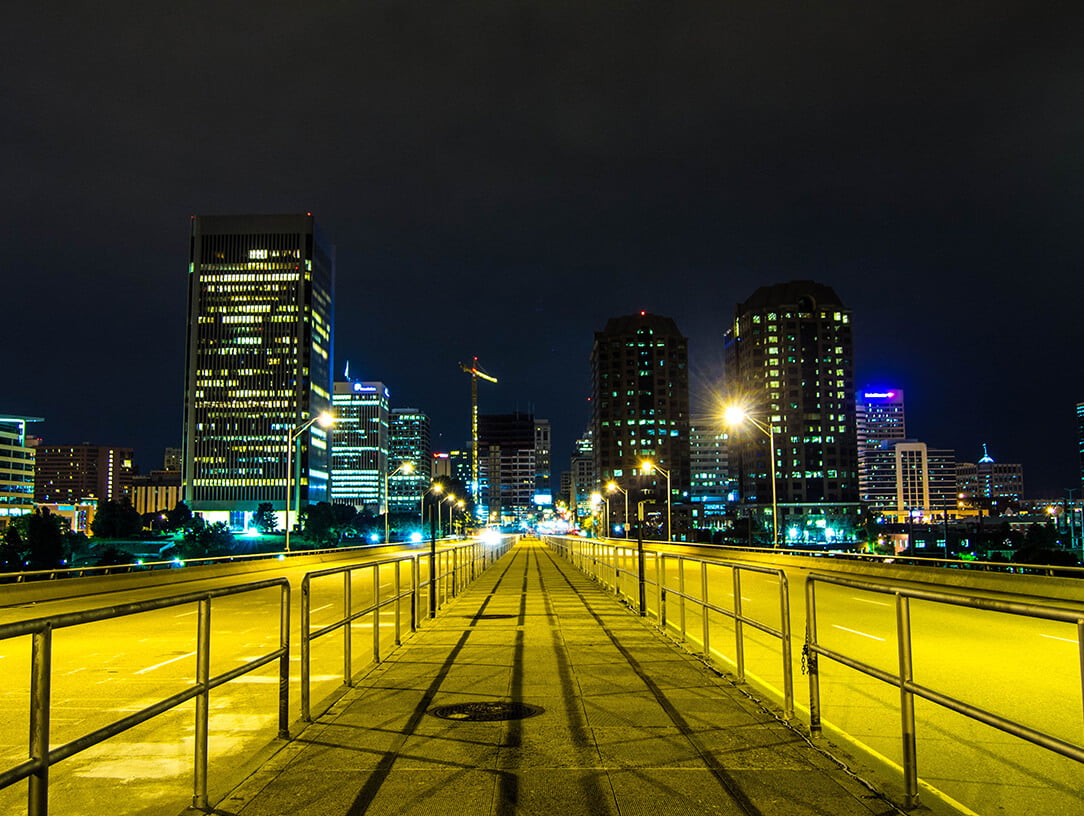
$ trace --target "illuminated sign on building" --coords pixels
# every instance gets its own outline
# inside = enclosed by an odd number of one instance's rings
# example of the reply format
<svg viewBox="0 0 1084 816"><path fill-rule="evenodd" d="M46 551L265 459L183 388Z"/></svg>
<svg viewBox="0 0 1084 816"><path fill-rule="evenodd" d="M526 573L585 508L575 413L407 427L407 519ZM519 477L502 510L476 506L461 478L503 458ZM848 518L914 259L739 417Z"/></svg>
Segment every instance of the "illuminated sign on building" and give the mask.
<svg viewBox="0 0 1084 816"><path fill-rule="evenodd" d="M893 399L896 395L897 392L893 391L886 392L863 392L863 398L868 400L871 399Z"/></svg>

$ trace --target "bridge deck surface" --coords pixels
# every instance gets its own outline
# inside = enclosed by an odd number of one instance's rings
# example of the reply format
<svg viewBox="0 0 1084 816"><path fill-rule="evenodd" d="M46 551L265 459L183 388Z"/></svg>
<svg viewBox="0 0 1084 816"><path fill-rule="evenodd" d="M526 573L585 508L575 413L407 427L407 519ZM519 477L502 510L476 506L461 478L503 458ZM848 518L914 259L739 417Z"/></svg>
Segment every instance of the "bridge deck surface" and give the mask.
<svg viewBox="0 0 1084 816"><path fill-rule="evenodd" d="M473 585L219 804L218 814L315 816L407 814L498 814L735 814L771 816L864 816L899 812L726 681L677 648L578 571L533 540L525 540L478 579ZM543 712L525 719L487 722L446 720L431 714L437 707L475 702L513 702L541 708Z"/></svg>

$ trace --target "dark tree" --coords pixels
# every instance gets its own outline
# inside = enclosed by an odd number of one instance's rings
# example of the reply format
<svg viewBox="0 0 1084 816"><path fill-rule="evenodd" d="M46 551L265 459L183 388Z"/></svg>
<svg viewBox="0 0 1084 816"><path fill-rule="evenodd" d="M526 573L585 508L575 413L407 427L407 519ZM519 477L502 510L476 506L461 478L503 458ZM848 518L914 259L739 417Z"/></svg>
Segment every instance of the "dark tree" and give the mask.
<svg viewBox="0 0 1084 816"><path fill-rule="evenodd" d="M129 497L125 496L118 501L109 500L99 505L91 525L91 531L95 536L103 538L129 538L138 536L142 529L142 518L132 505Z"/></svg>
<svg viewBox="0 0 1084 816"><path fill-rule="evenodd" d="M179 501L175 507L167 514L167 523L170 530L186 529L191 526L193 519L193 515L190 509L185 502Z"/></svg>
<svg viewBox="0 0 1084 816"><path fill-rule="evenodd" d="M267 501L259 504L256 512L252 519L253 525L263 533L268 534L275 532L278 526L277 518L273 510L273 505Z"/></svg>
<svg viewBox="0 0 1084 816"><path fill-rule="evenodd" d="M234 537L228 525L222 522L207 524L202 517L194 516L192 525L187 530L183 541L178 547L178 551L188 558L197 558L221 556L230 554L234 543Z"/></svg>
<svg viewBox="0 0 1084 816"><path fill-rule="evenodd" d="M60 517L53 514L46 508L43 507L28 517L28 562L27 567L31 570L51 569L62 565L66 557L64 535Z"/></svg>

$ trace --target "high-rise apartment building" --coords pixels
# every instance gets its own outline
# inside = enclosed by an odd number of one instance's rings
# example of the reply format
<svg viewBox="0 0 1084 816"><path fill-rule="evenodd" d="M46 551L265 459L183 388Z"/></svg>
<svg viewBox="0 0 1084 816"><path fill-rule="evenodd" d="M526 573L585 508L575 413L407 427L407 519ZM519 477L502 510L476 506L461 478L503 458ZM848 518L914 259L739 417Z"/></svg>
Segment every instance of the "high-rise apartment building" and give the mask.
<svg viewBox="0 0 1084 816"><path fill-rule="evenodd" d="M22 515L33 512L35 499L35 447L27 443L26 423L43 421L38 417L6 415L0 417L0 525L5 524L9 517Z"/></svg>
<svg viewBox="0 0 1084 816"><path fill-rule="evenodd" d="M395 408L391 410L390 425L388 467L394 474L389 477L389 513L420 513L421 496L428 489L432 476L432 459L430 421L428 415L416 408ZM414 463L414 468L408 473L405 469L395 473L404 462Z"/></svg>
<svg viewBox="0 0 1084 816"><path fill-rule="evenodd" d="M335 383L332 401L335 423L331 429L331 496L333 502L351 505L360 511L364 510L376 515L383 515L387 506L385 484L389 471L388 457L390 429L389 391L383 383L350 380Z"/></svg>
<svg viewBox="0 0 1084 816"><path fill-rule="evenodd" d="M515 412L508 414L479 414L479 500L478 515L489 523L504 526L517 526L529 520L539 512L535 500L538 493L540 458L548 467L549 449L545 448L540 455L536 446L540 440L548 444L548 421L538 420L530 413Z"/></svg>
<svg viewBox="0 0 1084 816"><path fill-rule="evenodd" d="M284 510L289 482L294 513L309 503L328 499L329 452L327 431L317 422L296 434L293 453L293 473L287 475L288 441L312 418L331 408L333 248L324 240L311 214L198 216L192 218L189 275L187 365L184 416L184 499L195 512L254 512L260 503L271 503L276 510Z"/></svg>
<svg viewBox="0 0 1084 816"><path fill-rule="evenodd" d="M665 490L669 486L671 503L683 501L689 491L690 477L688 361L687 341L672 318L641 313L610 319L602 332L596 332L591 359L593 378L592 400L593 416L592 426L596 483L593 490L612 479L628 490L635 477L637 486L655 485L663 505L666 501ZM668 480L660 469L641 477L640 468L645 460L671 475Z"/></svg>
<svg viewBox="0 0 1084 816"><path fill-rule="evenodd" d="M551 457L552 435L550 421L543 419L535 419L535 426L535 496L540 497L548 497L552 504L551 467Z"/></svg>
<svg viewBox="0 0 1084 816"><path fill-rule="evenodd" d="M1076 404L1076 413L1078 429L1078 442L1079 462L1082 497L1084 500L1084 402Z"/></svg>
<svg viewBox="0 0 1084 816"><path fill-rule="evenodd" d="M39 503L62 504L75 504L86 498L95 498L100 501L117 500L128 494L134 472L132 448L83 444L79 445L51 445L39 444L36 449L34 500Z"/></svg>
<svg viewBox="0 0 1084 816"><path fill-rule="evenodd" d="M793 543L829 543L852 538L859 518L855 387L851 313L830 287L811 281L795 281L760 288L736 309L733 323L725 335L727 398L743 405L752 417L774 432L775 467L769 462L769 435L748 422L730 431L731 467L737 469L742 502L761 519L760 528L771 534L773 468L779 512L778 527L781 540Z"/></svg>
<svg viewBox="0 0 1084 816"><path fill-rule="evenodd" d="M879 454L867 455L882 448L883 443L906 439L904 396L902 389L881 389L867 388L859 392L856 403L856 428L857 432L859 493L862 501L871 502L870 496L875 493L879 496L883 486L883 474L879 475L877 486L872 485L872 458L877 458L879 466L883 466Z"/></svg>

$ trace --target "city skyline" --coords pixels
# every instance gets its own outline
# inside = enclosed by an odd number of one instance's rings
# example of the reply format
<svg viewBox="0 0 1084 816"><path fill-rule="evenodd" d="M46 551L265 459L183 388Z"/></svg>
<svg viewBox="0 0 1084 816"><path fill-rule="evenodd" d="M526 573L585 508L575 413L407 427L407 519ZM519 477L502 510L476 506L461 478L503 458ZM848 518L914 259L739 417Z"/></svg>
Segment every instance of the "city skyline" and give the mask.
<svg viewBox="0 0 1084 816"><path fill-rule="evenodd" d="M6 27L13 45L3 97L16 115L6 137L3 258L25 308L8 309L10 336L31 341L10 355L0 398L5 411L45 418L32 429L50 444L129 445L145 473L182 437L187 218L194 214L314 212L338 253L335 360L350 359L357 377L386 382L400 403L429 412L436 449L461 449L469 434L469 388L457 364L474 356L501 382L479 395L484 413L529 410L552 421L555 474L589 420L590 342L611 316L645 311L673 318L689 340L692 419L704 419L705 397L722 383L722 337L737 303L760 286L807 278L832 287L853 312L856 386L900 387L908 393L908 432L969 462L985 442L996 460L1024 464L1027 495L1057 497L1080 486L1074 406L1084 399L1084 382L1073 359L1084 338L1076 315L1084 250L1079 241L1078 87L1084 74L1073 34L1076 11L1008 4L957 4L951 9L744 9L693 4L615 12L537 5L515 10L480 3L418 10L407 26L389 9L313 3L303 16L239 5L200 17L182 9L100 9L96 18L110 33L109 49L94 45L78 16L50 18L42 8L17 8Z"/></svg>

